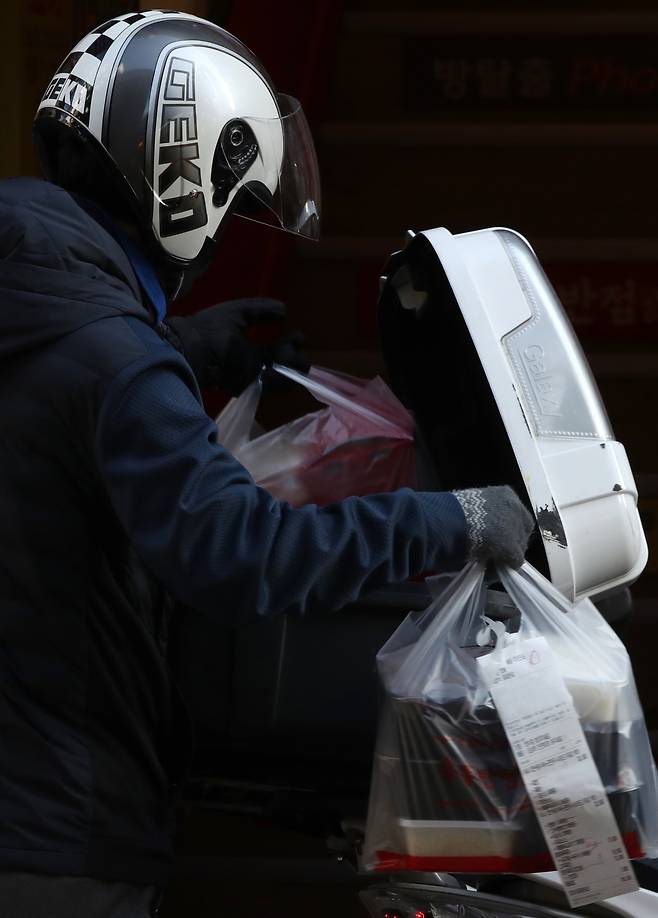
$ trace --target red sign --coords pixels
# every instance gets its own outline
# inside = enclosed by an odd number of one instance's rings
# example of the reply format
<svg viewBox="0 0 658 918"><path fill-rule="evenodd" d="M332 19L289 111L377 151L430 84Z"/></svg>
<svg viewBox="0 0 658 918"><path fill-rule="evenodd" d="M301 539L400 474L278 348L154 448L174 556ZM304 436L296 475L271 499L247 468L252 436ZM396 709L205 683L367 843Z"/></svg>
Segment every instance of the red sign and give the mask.
<svg viewBox="0 0 658 918"><path fill-rule="evenodd" d="M421 115L431 111L475 107L480 111L484 108L547 110L551 108L577 111L593 107L598 110L615 109L622 118L633 109L654 109L658 103L658 68L655 51L656 37L651 33L623 35L611 33L596 35L510 35L506 36L444 35L404 40L405 108Z"/></svg>
<svg viewBox="0 0 658 918"><path fill-rule="evenodd" d="M585 338L589 337L646 340L658 339L658 264L630 262L569 262L548 264L546 271L578 335Z"/></svg>

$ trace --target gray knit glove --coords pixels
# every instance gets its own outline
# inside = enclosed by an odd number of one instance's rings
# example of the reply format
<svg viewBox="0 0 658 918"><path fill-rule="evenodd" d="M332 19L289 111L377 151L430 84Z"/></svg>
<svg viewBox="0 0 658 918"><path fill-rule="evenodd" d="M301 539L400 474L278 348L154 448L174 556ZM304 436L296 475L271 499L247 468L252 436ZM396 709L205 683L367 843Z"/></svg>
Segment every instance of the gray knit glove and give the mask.
<svg viewBox="0 0 658 918"><path fill-rule="evenodd" d="M511 487L506 485L461 490L452 492L459 501L467 521L470 546L470 559L485 563L490 561L516 568L522 566L530 535L534 529L535 521Z"/></svg>

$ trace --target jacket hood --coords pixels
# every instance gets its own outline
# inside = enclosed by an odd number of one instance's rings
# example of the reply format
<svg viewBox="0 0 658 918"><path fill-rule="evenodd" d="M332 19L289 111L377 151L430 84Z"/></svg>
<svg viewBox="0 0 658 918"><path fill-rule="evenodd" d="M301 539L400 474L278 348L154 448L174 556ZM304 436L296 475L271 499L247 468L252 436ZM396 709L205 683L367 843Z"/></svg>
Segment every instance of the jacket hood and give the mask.
<svg viewBox="0 0 658 918"><path fill-rule="evenodd" d="M132 315L154 325L154 318L142 301L138 283L128 258L117 241L81 204L60 187L37 179L20 178L0 182L0 355L0 367L3 360L44 345L95 320L120 315Z"/></svg>

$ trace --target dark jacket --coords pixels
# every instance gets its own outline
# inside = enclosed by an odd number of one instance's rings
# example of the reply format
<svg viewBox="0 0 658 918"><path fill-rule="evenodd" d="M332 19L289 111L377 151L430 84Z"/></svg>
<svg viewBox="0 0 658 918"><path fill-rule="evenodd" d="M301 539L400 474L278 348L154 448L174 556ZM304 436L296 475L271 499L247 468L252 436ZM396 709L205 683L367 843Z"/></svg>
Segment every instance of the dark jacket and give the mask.
<svg viewBox="0 0 658 918"><path fill-rule="evenodd" d="M295 509L272 499L216 441L215 426L203 411L196 382L185 359L160 335L125 253L113 237L60 188L35 180L21 179L0 183L0 635L0 868L99 877L146 884L163 882L171 855L171 786L179 779L186 742L166 664L167 625L174 599L233 625L254 617L340 606L367 590L428 570L460 565L467 550L466 522L456 499L450 494L416 494L410 491L347 501L321 510L314 506Z"/></svg>

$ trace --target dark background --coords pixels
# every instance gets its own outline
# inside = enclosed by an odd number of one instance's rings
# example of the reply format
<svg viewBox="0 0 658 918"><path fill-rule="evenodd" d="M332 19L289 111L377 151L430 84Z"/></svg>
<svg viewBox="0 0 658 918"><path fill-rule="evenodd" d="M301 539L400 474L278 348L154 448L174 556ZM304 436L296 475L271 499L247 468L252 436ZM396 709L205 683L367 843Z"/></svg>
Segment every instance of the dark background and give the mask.
<svg viewBox="0 0 658 918"><path fill-rule="evenodd" d="M658 732L658 694L653 677L658 608L658 199L656 192L658 133L658 4L649 0L563 0L501 3L494 0L346 0L342 2L208 2L160 4L202 15L235 32L263 60L278 88L301 98L316 138L323 185L323 238L317 245L235 220L212 271L178 309L196 308L234 295L275 294L289 302L290 325L304 330L314 363L365 376L384 371L378 348L375 316L379 271L388 254L400 246L404 231L446 226L453 232L508 225L528 237L558 291L588 355L618 438L627 448L640 493L640 507L651 551L648 567L634 588L635 615L626 635L650 728ZM146 5L88 0L32 0L3 6L0 112L3 128L1 175L36 173L31 151L30 122L42 91L71 46L98 22ZM190 850L209 852L222 849L214 823L185 833ZM265 418L272 423L299 410L298 398L290 396L265 406ZM253 850L254 834L232 826L231 843ZM271 842L277 850L310 849L294 835ZM326 891L319 897L328 911L349 908Z"/></svg>

